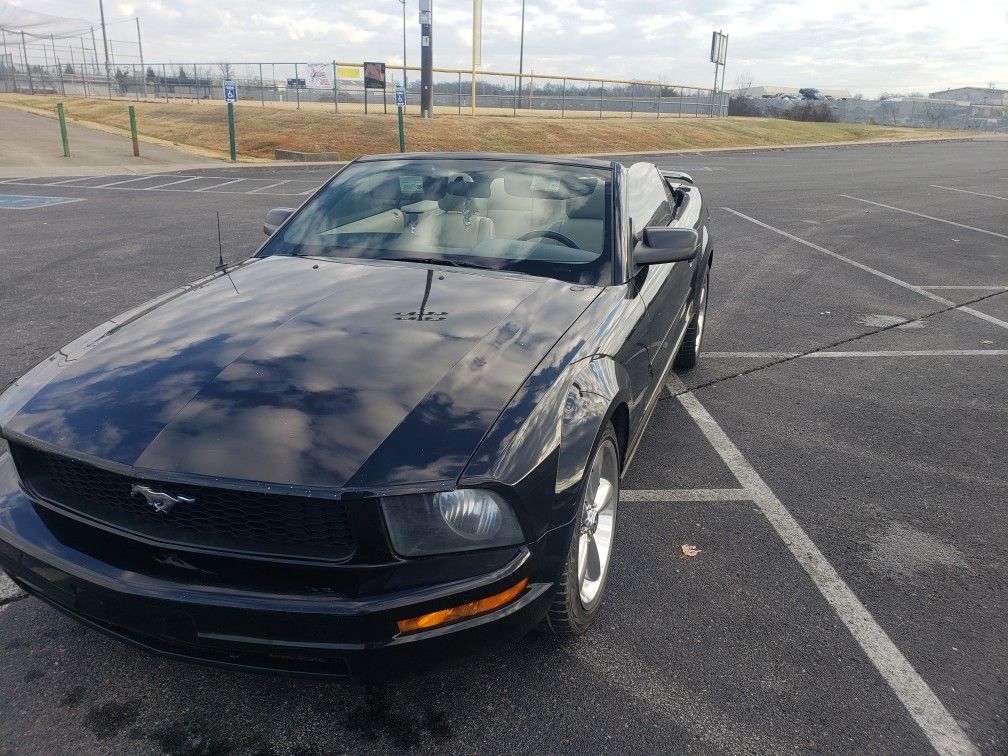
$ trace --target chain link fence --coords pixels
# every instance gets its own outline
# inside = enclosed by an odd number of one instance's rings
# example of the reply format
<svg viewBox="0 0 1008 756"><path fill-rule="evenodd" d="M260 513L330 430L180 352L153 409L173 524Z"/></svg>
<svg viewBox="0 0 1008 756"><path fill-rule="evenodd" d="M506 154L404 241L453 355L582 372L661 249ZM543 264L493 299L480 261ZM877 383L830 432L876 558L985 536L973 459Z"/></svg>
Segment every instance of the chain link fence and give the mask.
<svg viewBox="0 0 1008 756"><path fill-rule="evenodd" d="M0 92L146 100L223 100L223 81L236 81L240 102L279 105L300 108L331 108L334 113L377 114L395 112L394 89L406 80L406 111L419 113L420 91L419 68L387 67L384 88L365 88L362 63L331 62L318 64L283 62L243 63L118 63L106 73L94 58L70 62L20 63L10 55L0 58ZM540 116L566 118L645 117L720 117L728 114L728 95L705 88L634 80L607 80L584 77L477 71L475 103L478 115ZM470 71L434 68L433 95L435 114L469 113L472 106L472 75Z"/></svg>

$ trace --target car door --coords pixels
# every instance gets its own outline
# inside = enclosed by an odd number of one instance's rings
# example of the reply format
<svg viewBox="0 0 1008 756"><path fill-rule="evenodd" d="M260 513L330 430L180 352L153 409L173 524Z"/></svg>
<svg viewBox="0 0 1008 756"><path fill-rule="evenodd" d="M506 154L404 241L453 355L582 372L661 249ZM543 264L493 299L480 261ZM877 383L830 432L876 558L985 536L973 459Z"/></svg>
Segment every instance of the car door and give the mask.
<svg viewBox="0 0 1008 756"><path fill-rule="evenodd" d="M653 381L661 380L673 356L678 340L686 325L694 263L690 261L647 266L636 272L635 277L641 297L647 309L649 354ZM675 199L664 179L652 163L636 163L628 171L628 209L631 226L631 249L642 243L643 231L646 227L675 225L673 210Z"/></svg>

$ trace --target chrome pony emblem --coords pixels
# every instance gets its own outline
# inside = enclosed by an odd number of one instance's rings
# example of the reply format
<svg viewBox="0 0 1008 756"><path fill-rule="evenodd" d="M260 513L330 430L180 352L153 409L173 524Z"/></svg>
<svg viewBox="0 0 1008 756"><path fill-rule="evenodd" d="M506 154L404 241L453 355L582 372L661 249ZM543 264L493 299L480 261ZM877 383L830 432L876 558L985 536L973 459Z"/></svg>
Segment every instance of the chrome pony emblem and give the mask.
<svg viewBox="0 0 1008 756"><path fill-rule="evenodd" d="M155 491L149 487L139 484L134 484L131 489L131 496L135 496L140 495L153 507L156 512L163 513L168 513L176 504L195 504L196 498L182 495L177 496L173 496L167 493Z"/></svg>

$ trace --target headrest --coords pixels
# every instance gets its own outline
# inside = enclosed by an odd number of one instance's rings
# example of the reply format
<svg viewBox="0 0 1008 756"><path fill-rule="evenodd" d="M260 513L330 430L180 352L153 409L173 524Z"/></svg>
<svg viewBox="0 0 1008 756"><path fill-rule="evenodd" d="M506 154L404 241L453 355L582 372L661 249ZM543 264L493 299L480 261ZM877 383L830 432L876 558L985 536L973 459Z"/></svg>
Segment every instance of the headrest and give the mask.
<svg viewBox="0 0 1008 756"><path fill-rule="evenodd" d="M438 200L438 204L441 210L448 211L461 211L466 200L465 194L456 194L450 192Z"/></svg>
<svg viewBox="0 0 1008 756"><path fill-rule="evenodd" d="M566 211L569 218L574 219L605 219L605 196L604 185L601 181L592 193L586 197L576 197L568 199L566 205Z"/></svg>
<svg viewBox="0 0 1008 756"><path fill-rule="evenodd" d="M494 180L490 185L490 193L488 207L493 210L507 210L531 212L532 206L531 197L514 196L508 193L505 188L505 181L499 178Z"/></svg>

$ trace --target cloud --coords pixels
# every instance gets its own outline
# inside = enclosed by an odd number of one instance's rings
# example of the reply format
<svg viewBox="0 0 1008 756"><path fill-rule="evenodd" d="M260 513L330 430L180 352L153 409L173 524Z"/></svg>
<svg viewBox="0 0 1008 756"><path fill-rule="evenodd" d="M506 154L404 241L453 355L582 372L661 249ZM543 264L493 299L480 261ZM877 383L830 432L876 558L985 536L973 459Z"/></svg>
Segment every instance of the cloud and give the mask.
<svg viewBox="0 0 1008 756"><path fill-rule="evenodd" d="M524 61L525 71L645 79L708 87L714 71L708 60L710 32L718 28L729 34L727 82L741 70L750 71L755 84L838 87L869 93L885 90L928 90L993 80L1008 86L1008 19L1002 5L984 0L961 0L950 14L948 4L937 0L850 0L840 5L809 0L682 0L671 5L665 0L526 0ZM358 60L402 61L402 7L392 0L377 4L360 0L301 0L295 4L278 4L273 0L215 0L209 13L205 0L131 0L113 5L111 27L117 58L130 63L133 15L141 17L146 61L163 62ZM484 11L483 64L488 71L518 70L521 0L485 0ZM435 0L435 66L466 69L470 62L471 0ZM18 0L17 4L50 14L82 16L78 0ZM411 65L419 61L418 0L407 0L407 59Z"/></svg>

